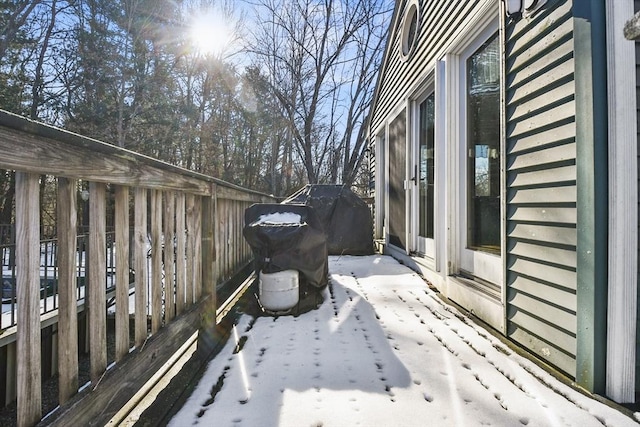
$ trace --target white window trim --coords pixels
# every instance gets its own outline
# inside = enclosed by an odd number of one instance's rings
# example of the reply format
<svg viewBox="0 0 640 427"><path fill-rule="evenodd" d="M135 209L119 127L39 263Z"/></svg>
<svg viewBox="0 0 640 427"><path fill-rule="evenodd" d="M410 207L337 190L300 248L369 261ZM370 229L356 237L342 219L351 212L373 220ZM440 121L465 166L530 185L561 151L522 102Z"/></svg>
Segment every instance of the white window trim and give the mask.
<svg viewBox="0 0 640 427"><path fill-rule="evenodd" d="M616 402L635 402L637 295L638 265L638 215L636 105L636 90L629 90L636 87L635 44L623 38L623 26L634 14L632 1L606 0L608 90L609 174L609 219L607 359L606 394Z"/></svg>
<svg viewBox="0 0 640 427"><path fill-rule="evenodd" d="M449 234L449 250L447 255L449 268L448 274L459 274L462 268L462 258L468 254L462 241L466 235L466 231L460 228L460 224L467 224L463 214L463 203L460 192L467 183L461 181L461 175L465 169L464 160L467 154L462 152L462 144L466 130L466 123L463 119L464 115L464 103L462 99L464 95L462 58L467 56L478 48L493 34L499 30L499 17L494 13L479 22L474 31L451 53L446 56L447 71L446 75L447 83L446 92L449 103L447 110L448 133L449 137L447 157L447 164L449 171L447 182L449 187L446 193L449 200L447 204L450 213L448 226ZM504 271L501 255L487 254L479 255L488 259L495 258L495 262L476 262L475 255L472 261L475 265L473 273L479 277L497 277L496 284L500 286L504 295ZM501 208L501 228L504 221L504 209Z"/></svg>

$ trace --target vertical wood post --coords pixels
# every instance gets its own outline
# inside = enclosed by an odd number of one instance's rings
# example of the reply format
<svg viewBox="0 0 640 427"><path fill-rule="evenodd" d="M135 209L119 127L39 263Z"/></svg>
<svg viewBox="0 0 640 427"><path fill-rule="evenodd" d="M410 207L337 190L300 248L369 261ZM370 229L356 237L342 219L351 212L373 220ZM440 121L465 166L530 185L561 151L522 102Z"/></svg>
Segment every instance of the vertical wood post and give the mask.
<svg viewBox="0 0 640 427"><path fill-rule="evenodd" d="M116 316L115 320L116 328L116 350L115 358L118 362L129 353L129 293L130 279L129 272L130 268L129 261L129 187L117 186L115 189L115 238L116 260Z"/></svg>
<svg viewBox="0 0 640 427"><path fill-rule="evenodd" d="M58 322L58 358L59 380L59 404L63 404L78 391L78 338L77 315L77 270L76 265L77 227L77 181L58 177L57 223L58 243L58 285L59 299Z"/></svg>
<svg viewBox="0 0 640 427"><path fill-rule="evenodd" d="M201 290L206 295L211 295L215 299L214 262L215 262L214 247L214 216L214 196L209 197L202 197L202 236L201 240L202 254L202 285Z"/></svg>
<svg viewBox="0 0 640 427"><path fill-rule="evenodd" d="M17 281L16 285L17 303L20 308L17 312L17 358L18 362L17 377L17 416L18 426L28 426L36 424L41 419L41 345L39 291L40 286L39 267L40 262L39 233L40 224L39 211L39 177L35 174L16 172L16 249Z"/></svg>
<svg viewBox="0 0 640 427"><path fill-rule="evenodd" d="M193 212L193 260L194 264L193 269L194 297L194 301L199 301L202 294L202 285L203 287L202 278L202 197L199 196L195 198Z"/></svg>
<svg viewBox="0 0 640 427"><path fill-rule="evenodd" d="M135 207L134 218L135 272L135 345L139 351L147 336L147 281L148 277L147 264L147 189L136 187L134 193L134 203Z"/></svg>
<svg viewBox="0 0 640 427"><path fill-rule="evenodd" d="M175 193L172 191L165 191L165 198L164 232L165 244L164 262L165 270L165 320L167 323L174 319L176 306L175 305Z"/></svg>
<svg viewBox="0 0 640 427"><path fill-rule="evenodd" d="M88 285L88 317L90 357L90 375L92 383L96 385L107 365L106 328L106 237L105 184L90 182L89 209L89 276Z"/></svg>
<svg viewBox="0 0 640 427"><path fill-rule="evenodd" d="M219 249L220 245L219 238L218 208L217 197L217 184L212 184L212 201L211 205L212 210L210 219L213 236L212 245L213 243L212 252L213 261L214 263L213 268L214 268L212 277L213 293L215 296L216 292L216 288L219 281L219 272L220 268L219 259Z"/></svg>
<svg viewBox="0 0 640 427"><path fill-rule="evenodd" d="M186 296L187 306L189 306L193 303L195 294L194 289L196 285L194 281L194 274L195 270L194 266L195 262L194 252L195 240L195 228L194 207L195 199L193 194L186 194L185 199L186 226L187 230L186 253Z"/></svg>
<svg viewBox="0 0 640 427"><path fill-rule="evenodd" d="M151 331L153 335L158 332L162 323L162 262L163 258L162 243L162 192L158 190L153 190L151 194L151 207L152 211L151 220L152 252L152 265L151 300L152 314Z"/></svg>
<svg viewBox="0 0 640 427"><path fill-rule="evenodd" d="M184 311L185 303L185 295L186 291L185 286L185 244L185 196L183 192L178 192L176 199L176 315L180 314Z"/></svg>

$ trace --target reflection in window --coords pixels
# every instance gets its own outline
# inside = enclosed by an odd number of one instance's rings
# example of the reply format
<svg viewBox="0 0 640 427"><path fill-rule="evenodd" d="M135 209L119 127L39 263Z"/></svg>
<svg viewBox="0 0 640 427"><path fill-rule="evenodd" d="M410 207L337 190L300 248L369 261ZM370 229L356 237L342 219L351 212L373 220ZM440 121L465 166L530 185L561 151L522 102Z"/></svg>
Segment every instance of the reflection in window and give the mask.
<svg viewBox="0 0 640 427"><path fill-rule="evenodd" d="M468 156L467 167L468 197L467 201L468 211L467 226L468 248L499 253L500 249L500 130L499 112L500 70L498 38L496 34L469 57L466 63L467 81L466 95L467 107L467 138Z"/></svg>
<svg viewBox="0 0 640 427"><path fill-rule="evenodd" d="M419 105L419 216L419 235L423 237L434 238L434 134L435 112L434 107L435 97L433 92Z"/></svg>

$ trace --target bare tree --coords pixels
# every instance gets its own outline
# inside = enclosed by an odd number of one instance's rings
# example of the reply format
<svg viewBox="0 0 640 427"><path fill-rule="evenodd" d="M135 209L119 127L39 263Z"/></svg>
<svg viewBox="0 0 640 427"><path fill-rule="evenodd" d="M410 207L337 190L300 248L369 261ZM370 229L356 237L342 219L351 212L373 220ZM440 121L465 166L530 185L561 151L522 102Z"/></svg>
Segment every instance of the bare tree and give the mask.
<svg viewBox="0 0 640 427"><path fill-rule="evenodd" d="M249 47L261 69L267 70L271 87L287 115L294 149L303 164L308 183L342 180L345 184L352 182L363 151L363 139L358 140L358 134L366 112L381 54L386 26L382 18L390 12L392 4L377 0L260 0L256 6L262 19L249 43ZM334 168L341 163L342 170L339 177Z"/></svg>
<svg viewBox="0 0 640 427"><path fill-rule="evenodd" d="M25 23L32 12L41 1L25 0L21 1L15 1L10 3L10 7L8 7L2 21L0 21L1 29L0 34L0 59L3 58L6 51L10 45L14 40L20 29Z"/></svg>

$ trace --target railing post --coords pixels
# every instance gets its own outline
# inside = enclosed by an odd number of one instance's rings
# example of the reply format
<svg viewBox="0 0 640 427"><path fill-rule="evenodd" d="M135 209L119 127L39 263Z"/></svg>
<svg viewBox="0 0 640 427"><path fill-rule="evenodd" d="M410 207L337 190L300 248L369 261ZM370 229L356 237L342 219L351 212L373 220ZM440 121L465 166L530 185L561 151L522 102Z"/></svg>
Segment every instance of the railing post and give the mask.
<svg viewBox="0 0 640 427"><path fill-rule="evenodd" d="M162 260L163 256L161 236L162 238L162 192L158 190L153 190L151 194L151 227L152 249L152 267L151 296L151 310L152 316L151 329L151 333L154 334L158 332L162 323Z"/></svg>
<svg viewBox="0 0 640 427"><path fill-rule="evenodd" d="M39 176L35 174L16 172L16 264L20 267L17 272L17 281L16 286L18 307L17 324L17 357L18 363L17 378L17 418L18 426L30 426L35 424L41 419L41 345L39 291L40 285L39 269L40 259L39 236L40 221L39 214Z"/></svg>
<svg viewBox="0 0 640 427"><path fill-rule="evenodd" d="M60 177L58 182L57 217L58 247L58 284L59 300L58 323L59 403L63 404L78 391L78 337L76 292L77 280L76 254L77 248L77 181Z"/></svg>
<svg viewBox="0 0 640 427"><path fill-rule="evenodd" d="M201 241L202 251L202 292L206 295L211 295L214 302L213 306L215 307L215 291L216 283L214 277L214 265L215 261L214 246L214 209L215 193L210 196L202 196L202 237Z"/></svg>
<svg viewBox="0 0 640 427"><path fill-rule="evenodd" d="M134 193L134 204L135 208L134 217L135 222L134 227L135 261L135 341L136 349L139 351L147 337L147 281L148 277L147 262L147 190L140 187L136 187Z"/></svg>
<svg viewBox="0 0 640 427"><path fill-rule="evenodd" d="M106 290L105 286L106 268L106 225L105 194L106 186L102 183L91 182L89 193L89 279L85 289L88 294L88 318L90 357L90 376L92 382L95 386L107 366L106 331Z"/></svg>
<svg viewBox="0 0 640 427"><path fill-rule="evenodd" d="M115 358L118 362L129 353L129 293L130 279L129 272L130 268L129 259L130 246L129 245L129 188L124 186L116 186L115 191L115 233L116 267L116 351Z"/></svg>

